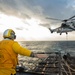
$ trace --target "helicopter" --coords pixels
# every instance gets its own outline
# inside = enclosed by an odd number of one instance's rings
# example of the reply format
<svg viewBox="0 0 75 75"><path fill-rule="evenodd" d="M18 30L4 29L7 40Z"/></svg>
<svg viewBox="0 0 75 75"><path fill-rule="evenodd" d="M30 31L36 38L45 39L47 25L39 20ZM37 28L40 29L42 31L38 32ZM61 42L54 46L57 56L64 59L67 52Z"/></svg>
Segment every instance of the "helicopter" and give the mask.
<svg viewBox="0 0 75 75"><path fill-rule="evenodd" d="M63 20L51 18L46 17L48 18L45 19L58 20L59 20L63 22L64 23L60 24L62 25L54 29L48 28L52 34L54 32L60 33L60 35L63 33L69 34L67 33L70 32L75 31L75 18L74 20L75 15L71 17L71 18Z"/></svg>

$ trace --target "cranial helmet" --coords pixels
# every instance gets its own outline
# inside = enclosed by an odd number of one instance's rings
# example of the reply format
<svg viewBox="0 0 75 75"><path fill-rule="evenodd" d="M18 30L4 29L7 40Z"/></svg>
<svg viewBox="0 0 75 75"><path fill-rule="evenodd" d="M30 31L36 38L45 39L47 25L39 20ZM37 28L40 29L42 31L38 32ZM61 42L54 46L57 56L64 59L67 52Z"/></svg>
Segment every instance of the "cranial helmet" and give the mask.
<svg viewBox="0 0 75 75"><path fill-rule="evenodd" d="M15 33L12 29L8 29L4 31L3 36L4 38L8 38L13 40L17 38L16 37Z"/></svg>

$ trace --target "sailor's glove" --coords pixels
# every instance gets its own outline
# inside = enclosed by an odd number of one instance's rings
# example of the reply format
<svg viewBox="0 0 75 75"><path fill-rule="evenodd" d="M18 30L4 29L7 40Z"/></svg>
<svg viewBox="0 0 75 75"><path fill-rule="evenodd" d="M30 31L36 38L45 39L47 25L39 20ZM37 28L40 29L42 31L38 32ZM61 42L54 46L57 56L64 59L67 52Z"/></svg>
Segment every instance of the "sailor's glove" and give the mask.
<svg viewBox="0 0 75 75"><path fill-rule="evenodd" d="M32 52L30 56L31 57L36 57L36 53L34 53Z"/></svg>

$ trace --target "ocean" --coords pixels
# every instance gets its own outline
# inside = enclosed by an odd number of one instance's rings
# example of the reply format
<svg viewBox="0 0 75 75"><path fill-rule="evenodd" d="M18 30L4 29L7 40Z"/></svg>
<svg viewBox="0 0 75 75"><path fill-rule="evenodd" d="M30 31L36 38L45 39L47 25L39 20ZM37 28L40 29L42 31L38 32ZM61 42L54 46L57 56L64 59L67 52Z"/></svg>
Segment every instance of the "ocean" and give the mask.
<svg viewBox="0 0 75 75"><path fill-rule="evenodd" d="M25 47L35 52L43 52L41 51L49 52L60 51L62 53L67 53L68 52L69 53L74 53L75 51L75 41L21 41L19 42L21 46ZM73 55L75 54L71 54Z"/></svg>

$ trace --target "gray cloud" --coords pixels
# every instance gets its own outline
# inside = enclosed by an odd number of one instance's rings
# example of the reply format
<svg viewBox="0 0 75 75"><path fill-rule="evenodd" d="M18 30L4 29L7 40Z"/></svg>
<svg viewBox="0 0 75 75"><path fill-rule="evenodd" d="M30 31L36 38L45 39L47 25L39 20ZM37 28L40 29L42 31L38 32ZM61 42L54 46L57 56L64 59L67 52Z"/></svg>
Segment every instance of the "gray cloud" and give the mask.
<svg viewBox="0 0 75 75"><path fill-rule="evenodd" d="M31 16L35 16L36 18L37 15L41 16L39 14L43 13L41 12L42 8L39 6L33 6L32 3L33 0L32 1L30 0L0 0L0 11L9 15L13 15L24 18L31 18Z"/></svg>
<svg viewBox="0 0 75 75"><path fill-rule="evenodd" d="M26 19L24 18L29 18L34 17L39 18L45 23L50 23L52 22L48 20L48 21L44 18L47 16L60 19L65 19L70 17L74 15L75 14L75 10L74 7L75 1L73 0L0 0L0 11L6 14L11 15L12 15L23 18Z"/></svg>

